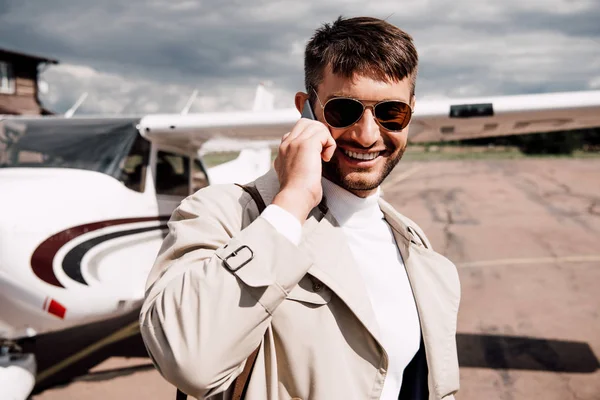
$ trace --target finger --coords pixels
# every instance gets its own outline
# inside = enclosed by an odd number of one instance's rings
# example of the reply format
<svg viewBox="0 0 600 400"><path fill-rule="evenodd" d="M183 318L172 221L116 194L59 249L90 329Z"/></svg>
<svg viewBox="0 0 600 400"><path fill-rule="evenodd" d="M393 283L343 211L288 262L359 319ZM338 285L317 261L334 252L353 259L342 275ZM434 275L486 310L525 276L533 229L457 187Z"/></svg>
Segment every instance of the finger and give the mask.
<svg viewBox="0 0 600 400"><path fill-rule="evenodd" d="M285 136L282 142L288 142L294 139L299 135L302 133L306 126L305 122L301 120L294 125L294 126L291 131L287 134Z"/></svg>
<svg viewBox="0 0 600 400"><path fill-rule="evenodd" d="M315 124L310 124L304 127L304 129L294 136L290 135L287 139L288 142L291 143L299 144L306 141L315 141L320 142L323 135L330 136L329 130L321 123Z"/></svg>
<svg viewBox="0 0 600 400"><path fill-rule="evenodd" d="M324 140L324 138L330 138L331 134L327 127L323 123L318 123L307 126L298 134L292 138L292 136L288 137L288 141L294 140L295 141L315 141L320 142Z"/></svg>
<svg viewBox="0 0 600 400"><path fill-rule="evenodd" d="M305 135L310 134L316 130L324 128L327 129L325 125L318 121L310 120L303 118L302 117L295 125L289 134L285 139L285 141L291 141Z"/></svg>
<svg viewBox="0 0 600 400"><path fill-rule="evenodd" d="M293 138L292 133L293 135L294 131L292 128L292 131L288 132L287 133L283 135L281 142L279 146L279 154L285 153L285 152Z"/></svg>
<svg viewBox="0 0 600 400"><path fill-rule="evenodd" d="M329 130L320 126L310 127L299 135L291 142L289 144L289 148L296 147L302 147L307 146L311 148L315 148L320 154L322 159L327 162L331 160L336 149L337 145L330 133Z"/></svg>
<svg viewBox="0 0 600 400"><path fill-rule="evenodd" d="M321 143L322 143L323 149L321 153L321 157L325 162L329 162L333 156L337 145L335 141L332 136L328 134Z"/></svg>
<svg viewBox="0 0 600 400"><path fill-rule="evenodd" d="M327 162L332 158L335 151L337 145L330 132L328 129L319 129L310 133L312 134L306 139L311 141L315 141L319 146L322 159Z"/></svg>

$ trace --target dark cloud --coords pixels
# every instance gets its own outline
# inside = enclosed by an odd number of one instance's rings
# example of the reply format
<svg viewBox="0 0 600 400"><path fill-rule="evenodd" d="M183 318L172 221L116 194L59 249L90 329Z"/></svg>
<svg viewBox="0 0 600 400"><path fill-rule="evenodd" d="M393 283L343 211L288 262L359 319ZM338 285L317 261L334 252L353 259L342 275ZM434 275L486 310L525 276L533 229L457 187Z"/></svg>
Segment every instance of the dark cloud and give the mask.
<svg viewBox="0 0 600 400"><path fill-rule="evenodd" d="M590 88L600 74L600 4L594 1L563 0L529 3L518 0L475 2L468 0L422 2L409 0L402 2L382 0L375 2L307 0L303 2L259 1L237 1L133 0L129 1L55 0L47 2L0 0L0 46L57 58L63 63L44 73L53 93L44 97L49 106L61 110L73 102L82 91L90 92L84 112L111 112L125 108L132 112L154 109L169 111L184 103L192 88L199 88L203 97L197 101L204 109L249 107L256 83L265 80L273 80L280 105L289 105L294 92L302 88L302 50L315 28L340 16L369 15L387 19L413 35L421 55L421 66L418 87L422 95L471 95L519 93L535 91L576 90Z"/></svg>

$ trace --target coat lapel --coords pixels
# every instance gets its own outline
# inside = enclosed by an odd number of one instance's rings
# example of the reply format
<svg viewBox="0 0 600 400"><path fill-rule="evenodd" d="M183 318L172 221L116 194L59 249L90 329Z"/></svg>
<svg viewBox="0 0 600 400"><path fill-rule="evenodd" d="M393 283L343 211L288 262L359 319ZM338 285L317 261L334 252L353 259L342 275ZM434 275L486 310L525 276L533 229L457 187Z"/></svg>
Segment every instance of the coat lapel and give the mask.
<svg viewBox="0 0 600 400"><path fill-rule="evenodd" d="M458 385L458 361L456 357L456 320L460 298L460 286L455 266L447 259L422 245L420 238L414 237L409 231L406 224L392 207L382 200L380 206L385 216L386 221L390 224L403 259L418 310L426 356L431 379L429 383L430 391L435 390L437 396L441 397Z"/></svg>
<svg viewBox="0 0 600 400"><path fill-rule="evenodd" d="M315 262L308 272L327 286L343 301L381 346L381 340L380 333L372 307L360 271L357 266L343 234L331 212L319 215L320 211L316 208L303 226L303 235L300 247L308 253Z"/></svg>

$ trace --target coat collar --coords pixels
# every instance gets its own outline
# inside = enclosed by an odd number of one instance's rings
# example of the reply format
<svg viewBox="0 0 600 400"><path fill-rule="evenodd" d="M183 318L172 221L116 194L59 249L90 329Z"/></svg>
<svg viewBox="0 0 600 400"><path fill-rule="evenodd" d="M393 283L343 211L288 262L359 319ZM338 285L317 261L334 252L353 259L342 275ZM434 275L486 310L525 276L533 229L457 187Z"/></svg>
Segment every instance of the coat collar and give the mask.
<svg viewBox="0 0 600 400"><path fill-rule="evenodd" d="M272 167L267 173L256 179L254 183L262 198L266 205L271 204L275 195L279 192L280 186L278 178L275 170Z"/></svg>

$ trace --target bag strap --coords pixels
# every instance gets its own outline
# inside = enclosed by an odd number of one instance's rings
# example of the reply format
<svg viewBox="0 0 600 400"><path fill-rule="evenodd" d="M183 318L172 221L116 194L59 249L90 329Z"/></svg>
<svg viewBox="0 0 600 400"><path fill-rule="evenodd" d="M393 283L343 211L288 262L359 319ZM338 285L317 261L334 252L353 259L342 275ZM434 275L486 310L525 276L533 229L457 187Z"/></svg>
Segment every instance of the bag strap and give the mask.
<svg viewBox="0 0 600 400"><path fill-rule="evenodd" d="M262 213L266 207L266 206L263 199L258 190L255 186L236 184L236 185L240 187L245 191L252 197L258 208L260 214L261 213Z"/></svg>
<svg viewBox="0 0 600 400"><path fill-rule="evenodd" d="M187 394L186 394L179 389L177 389L176 400L187 400Z"/></svg>
<svg viewBox="0 0 600 400"><path fill-rule="evenodd" d="M233 382L234 388L232 396L232 400L241 400L245 397L248 381L260 348L260 346L253 351L247 359L243 371ZM266 207L265 203L256 187L247 185L236 184L249 194L253 199L257 206L260 214L262 213ZM176 400L187 400L187 395L179 389L177 389Z"/></svg>
<svg viewBox="0 0 600 400"><path fill-rule="evenodd" d="M234 381L234 388L232 396L232 400L241 400L245 398L247 388L250 376L258 354L260 346L253 351L246 361L246 363L242 372Z"/></svg>

